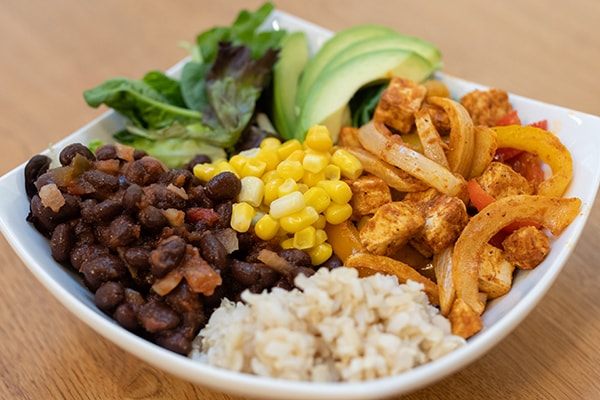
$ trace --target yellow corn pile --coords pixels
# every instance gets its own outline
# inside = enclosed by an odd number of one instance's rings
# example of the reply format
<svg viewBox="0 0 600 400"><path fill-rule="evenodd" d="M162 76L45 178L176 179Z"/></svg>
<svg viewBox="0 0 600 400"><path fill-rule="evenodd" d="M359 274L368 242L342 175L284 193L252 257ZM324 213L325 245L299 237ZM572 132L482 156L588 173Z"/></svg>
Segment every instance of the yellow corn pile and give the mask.
<svg viewBox="0 0 600 400"><path fill-rule="evenodd" d="M356 179L363 171L360 161L346 150L334 146L330 133L325 126L314 126L308 131L304 144L294 139L282 142L275 138L266 138L259 147L233 156L228 160L221 160L208 164L199 164L194 167L194 174L200 179L207 181L221 172L231 171L241 179L241 191L232 210L231 227L238 232L247 232L253 225L256 235L265 241L280 237L282 247L303 249L309 253L314 265L323 264L332 254L332 247L327 241L326 224L338 224L347 220L353 214L350 202L352 195L350 187L343 179Z"/></svg>

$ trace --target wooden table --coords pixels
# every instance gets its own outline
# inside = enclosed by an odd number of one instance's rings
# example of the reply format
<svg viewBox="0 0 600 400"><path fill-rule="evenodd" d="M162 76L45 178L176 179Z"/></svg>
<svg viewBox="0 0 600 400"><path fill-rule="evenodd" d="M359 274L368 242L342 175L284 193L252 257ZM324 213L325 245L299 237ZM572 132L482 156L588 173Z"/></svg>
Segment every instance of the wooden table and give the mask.
<svg viewBox="0 0 600 400"><path fill-rule="evenodd" d="M177 42L193 39L198 31L232 22L243 2L199 0L160 1L3 0L0 6L0 170L1 175L102 113L85 105L81 92L112 76L140 77L150 69L166 69L186 54ZM474 0L404 2L376 0L365 1L345 0L303 1L282 0L276 3L280 8L333 30L367 22L387 24L405 33L423 37L438 45L444 53L445 71L463 78L508 90L518 94L600 115L600 35L597 27L600 14L600 1L569 0L479 2ZM152 367L105 340L67 311L35 280L2 237L0 244L0 399L232 399L227 395L187 383ZM561 275L542 302L515 331L478 361L436 384L406 397L410 399L595 399L600 397L600 321L597 231L600 227L600 210L596 207L577 247ZM261 4L261 0L246 0L242 5L253 10Z"/></svg>

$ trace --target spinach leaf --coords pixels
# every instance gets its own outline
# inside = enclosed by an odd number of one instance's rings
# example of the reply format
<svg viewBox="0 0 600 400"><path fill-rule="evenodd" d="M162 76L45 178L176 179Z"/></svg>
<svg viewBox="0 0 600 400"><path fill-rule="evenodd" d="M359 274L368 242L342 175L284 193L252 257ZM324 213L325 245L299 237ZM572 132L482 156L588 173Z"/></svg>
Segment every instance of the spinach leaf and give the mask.
<svg viewBox="0 0 600 400"><path fill-rule="evenodd" d="M349 102L352 119L352 126L358 127L370 121L383 92L386 88L388 84L380 84L378 85L373 85L359 90Z"/></svg>
<svg viewBox="0 0 600 400"><path fill-rule="evenodd" d="M160 71L150 71L143 77L142 81L150 86L163 95L170 104L180 107L187 107L181 92L181 86L178 80L172 78Z"/></svg>
<svg viewBox="0 0 600 400"><path fill-rule="evenodd" d="M162 129L171 125L176 121L182 124L188 124L201 121L202 117L201 113L171 104L166 96L157 91L153 87L142 81L120 78L112 78L95 87L84 92L84 97L89 106L99 107L102 103L112 108L129 119L135 127L150 129Z"/></svg>

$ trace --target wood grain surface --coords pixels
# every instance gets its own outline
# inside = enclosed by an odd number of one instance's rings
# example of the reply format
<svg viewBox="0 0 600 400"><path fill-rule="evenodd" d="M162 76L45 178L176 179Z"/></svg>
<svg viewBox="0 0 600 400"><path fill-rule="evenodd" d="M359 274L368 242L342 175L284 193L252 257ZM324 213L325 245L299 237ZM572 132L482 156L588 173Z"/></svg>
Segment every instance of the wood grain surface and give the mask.
<svg viewBox="0 0 600 400"><path fill-rule="evenodd" d="M262 1L122 0L85 1L77 0L2 0L0 10L0 175L5 173L105 111L87 107L81 92L112 76L140 77L150 69L167 69L187 54L177 43L192 40L199 31L230 23L241 8L257 8ZM283 0L274 2L281 9L333 30L368 22L389 25L402 32L427 39L442 48L447 73L518 94L600 116L600 2L587 0L436 1L348 0L299 1ZM144 363L101 337L55 300L24 266L2 236L0 246L0 399L195 399L223 400L237 398L186 382ZM600 210L596 206L577 246L555 284L537 307L514 332L476 362L433 385L402 398L409 399L600 399L600 319L597 233L600 226Z"/></svg>

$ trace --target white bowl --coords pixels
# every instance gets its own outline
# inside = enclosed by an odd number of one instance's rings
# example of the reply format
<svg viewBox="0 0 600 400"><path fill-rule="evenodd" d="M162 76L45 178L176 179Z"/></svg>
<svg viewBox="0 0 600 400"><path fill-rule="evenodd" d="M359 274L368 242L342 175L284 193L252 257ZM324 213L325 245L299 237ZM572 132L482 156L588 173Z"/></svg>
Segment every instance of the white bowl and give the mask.
<svg viewBox="0 0 600 400"><path fill-rule="evenodd" d="M457 371L481 356L512 331L538 303L557 277L575 246L590 212L600 180L600 118L564 108L517 96L511 96L511 101L524 123L547 119L550 128L571 151L574 163L574 178L565 196L581 198L583 204L580 214L560 237L551 239L552 250L546 260L532 272L518 272L511 293L490 303L483 317L484 329L468 341L467 345L438 360L393 377L358 383L316 383L294 382L252 376L211 367L168 351L125 330L96 308L91 294L76 275L56 263L51 257L48 241L25 220L28 213L28 202L24 187L23 164L0 178L0 229L24 263L48 290L67 308L97 332L125 350L158 368L188 381L220 391L250 397L281 399L354 399L379 398L414 391ZM59 150L69 143L78 142L87 143L93 139L110 140L112 134L123 127L123 119L114 112L108 112L56 144L55 148ZM312 52L330 36L331 32L293 16L280 12L274 12L267 25L277 28L307 31ZM447 84L455 98L482 86L449 76L440 73L439 77ZM172 68L169 73L177 76L185 60Z"/></svg>

